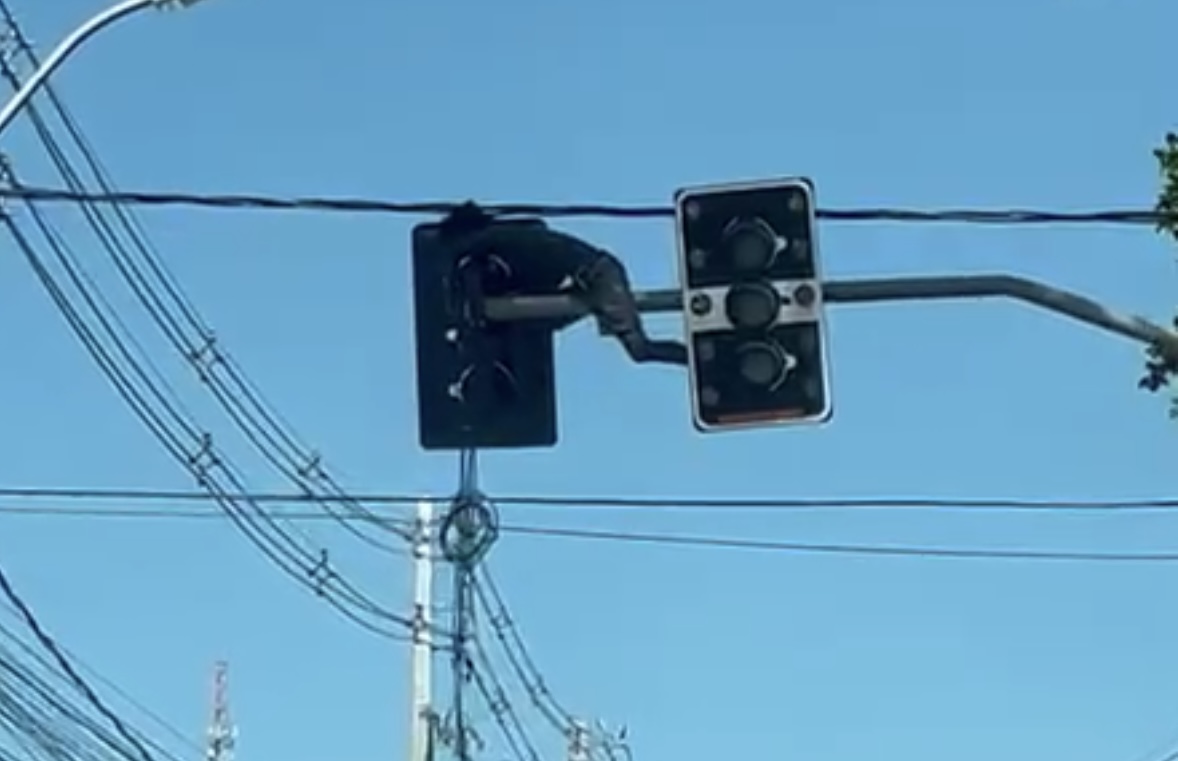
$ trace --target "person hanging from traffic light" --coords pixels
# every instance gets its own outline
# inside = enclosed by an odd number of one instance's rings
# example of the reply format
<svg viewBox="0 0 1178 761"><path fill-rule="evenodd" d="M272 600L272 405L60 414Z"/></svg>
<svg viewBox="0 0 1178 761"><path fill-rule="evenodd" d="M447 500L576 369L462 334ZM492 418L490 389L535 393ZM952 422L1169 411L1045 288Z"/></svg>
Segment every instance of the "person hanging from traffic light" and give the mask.
<svg viewBox="0 0 1178 761"><path fill-rule="evenodd" d="M534 295L566 293L581 300L594 316L602 334L616 338L633 362L687 365L686 344L673 340L653 339L646 333L625 265L614 255L575 236L551 229L544 225L515 226L498 222L475 204L467 203L454 209L443 223L443 229L470 257L483 256L485 264L506 270L519 292ZM577 320L573 318L550 324L552 330L559 330Z"/></svg>

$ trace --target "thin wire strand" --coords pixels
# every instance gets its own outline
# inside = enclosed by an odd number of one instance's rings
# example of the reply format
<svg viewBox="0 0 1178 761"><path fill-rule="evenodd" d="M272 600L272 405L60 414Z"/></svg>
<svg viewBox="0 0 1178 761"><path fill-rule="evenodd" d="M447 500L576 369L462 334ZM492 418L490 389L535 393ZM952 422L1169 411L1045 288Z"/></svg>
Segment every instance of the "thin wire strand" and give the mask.
<svg viewBox="0 0 1178 761"><path fill-rule="evenodd" d="M213 461L228 483L228 490L219 481L210 467L197 467L198 457L176 434L112 357L109 350L77 311L76 307L49 273L27 237L8 215L0 215L14 240L62 315L120 395L173 458L192 473L231 520L264 555L296 581L326 601L342 615L371 632L400 641L408 641L408 635L367 620L348 606L353 606L365 614L394 623L399 627L410 627L412 622L408 618L390 612L356 590L345 578L311 556L263 511L246 499L245 504L223 497L230 491L244 494L241 481L226 459L220 456ZM67 257L63 243L48 229L43 229L46 239L62 259ZM168 410L166 398L157 396L157 400ZM142 377L142 381L150 389L150 377ZM118 335L111 335L112 343L118 346ZM84 288L75 280L75 287Z"/></svg>
<svg viewBox="0 0 1178 761"><path fill-rule="evenodd" d="M552 726L562 733L570 733L574 726L574 717L552 693L542 672L537 666L504 598L484 561L481 565L473 585L476 601L484 613L507 659L511 669L527 693L532 704Z"/></svg>
<svg viewBox="0 0 1178 761"><path fill-rule="evenodd" d="M809 554L954 559L1064 562L1153 563L1178 563L1178 552L1131 553L1127 552L1090 552L1014 549L982 549L836 543L809 543L693 535L514 525L501 526L502 532L525 535L671 546Z"/></svg>
<svg viewBox="0 0 1178 761"><path fill-rule="evenodd" d="M48 222L35 202L26 198L24 204L79 296L137 381L133 383L66 296L10 215L2 219L57 307L120 394L174 458L183 464L207 490L220 494L226 490L208 470L220 469L231 490L244 491L243 485L227 458L212 448L212 436L198 427L161 387L159 379L146 370L142 352L117 330L124 326L96 288L63 238ZM329 565L327 550L310 551L255 505L253 518L239 506L219 500L239 528L270 560L357 623L363 621L333 597L333 593L365 613L403 626L406 619L383 609ZM39 113L32 107L29 114L53 162L72 189L82 191L81 182ZM127 253L109 223L89 205L82 206L89 223L117 265L127 263ZM144 292L135 288L140 270L124 266L119 269L142 300ZM207 466L197 467L199 457L182 441L186 438L211 460ZM365 625L369 630L404 640L403 634L374 625ZM15 72L5 59L2 73L11 84L18 82ZM18 188L19 182L10 166L4 166L4 178ZM149 299L143 302L159 323L161 317L150 309L156 302ZM234 421L248 435L250 428L235 416ZM58 109L64 119L69 117L59 103ZM331 503L321 503L331 513ZM270 531L261 528L255 517ZM172 426L180 427L181 437ZM192 348L184 343L182 351Z"/></svg>
<svg viewBox="0 0 1178 761"><path fill-rule="evenodd" d="M501 533L526 536L700 548L809 554L891 557L1062 562L1151 563L1178 563L1178 552L1093 552L1015 549L989 549L867 544L794 542L728 537L591 529L520 524L500 525ZM69 518L124 519L187 519L225 520L234 517L214 510L109 510L66 507L54 508L33 508L0 506L0 514ZM408 635L398 635L393 638L408 641ZM340 610L346 615L351 611ZM453 634L445 633L452 640Z"/></svg>
<svg viewBox="0 0 1178 761"><path fill-rule="evenodd" d="M47 632L29 606L15 590L4 571L0 568L0 592L10 602L33 635L71 682L90 704L106 719L121 738L131 746L143 761L155 761L155 758L137 736L123 721L119 716L106 705L89 684L76 670L70 660L56 642Z"/></svg>
<svg viewBox="0 0 1178 761"><path fill-rule="evenodd" d="M471 681L486 705L516 761L541 761L541 757L537 750L535 743L526 729L509 697L503 684L478 640L474 638L470 643L471 662L467 670Z"/></svg>
<svg viewBox="0 0 1178 761"><path fill-rule="evenodd" d="M975 498L890 496L878 497L767 498L763 499L611 496L543 496L497 495L492 498L497 506L544 507L628 508L754 510L899 509L953 509L1011 511L1178 511L1178 498L1155 497L1102 499L979 497ZM333 498L296 492L229 492L216 496L202 491L126 488L54 487L33 486L29 487L0 486L0 498L70 501L165 502L207 503L220 499L247 500L255 503L312 504ZM380 493L353 494L353 499L377 505L408 506L424 501L447 505L453 500L451 496ZM406 528L412 525L402 520L395 525ZM353 520L370 519L354 515ZM376 520L389 521L387 515Z"/></svg>
<svg viewBox="0 0 1178 761"><path fill-rule="evenodd" d="M200 381L255 450L296 487L313 494L320 487L340 499L338 504L348 512L365 512L364 506L346 502L344 490L337 484L318 455L308 450L288 423L246 375L237 361L216 341L213 332L166 265L134 215L120 203L109 204L115 220L113 224L94 203L83 202L82 211L119 274L177 353L189 363ZM103 194L117 193L107 171L80 126L50 83L44 87L49 102ZM69 192L86 194L86 187L37 109L30 105L28 114ZM16 46L34 68L40 65L39 57L23 35L8 5L0 2L0 11L14 38ZM363 533L347 521L340 524L361 541L395 555L400 548ZM21 84L14 68L5 60L2 73L15 89ZM335 514L337 502L322 502L323 509ZM125 246L116 229L121 228L132 246Z"/></svg>
<svg viewBox="0 0 1178 761"><path fill-rule="evenodd" d="M445 215L461 204L451 201L422 201L404 202L352 197L285 197L255 194L203 194L188 192L148 192L144 191L82 192L57 188L24 186L20 188L0 189L0 199L19 198L43 202L141 205L146 206L182 206L227 209L276 210L354 213L386 213L420 215ZM1070 212L1026 209L962 209L918 210L881 208L829 208L817 210L818 219L845 222L941 223L985 225L1038 225L1083 224L1157 226L1169 219L1155 210L1115 209ZM496 216L603 217L634 219L671 217L675 212L668 206L585 204L494 203L482 206L488 213Z"/></svg>
<svg viewBox="0 0 1178 761"><path fill-rule="evenodd" d="M78 670L85 672L95 681L106 688L169 734L188 749L198 753L203 753L203 747L180 730L172 723L130 694L115 682L101 673L70 649L58 642L57 646L71 661ZM47 658L36 651L33 645L28 643L5 627L0 626L0 633L11 640L13 644L31 659L49 671L53 671L53 665ZM177 758L161 745L143 736L158 752L171 758ZM19 611L9 602L0 603L0 607L19 617ZM56 674L72 685L67 675Z"/></svg>

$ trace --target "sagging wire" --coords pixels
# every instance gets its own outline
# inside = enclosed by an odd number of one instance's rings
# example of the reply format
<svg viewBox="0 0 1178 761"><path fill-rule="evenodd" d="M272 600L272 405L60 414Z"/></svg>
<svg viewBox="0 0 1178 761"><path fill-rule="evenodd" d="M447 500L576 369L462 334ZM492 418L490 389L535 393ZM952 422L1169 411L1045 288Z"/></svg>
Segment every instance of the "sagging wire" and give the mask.
<svg viewBox="0 0 1178 761"><path fill-rule="evenodd" d="M494 670L485 652L476 639L472 641L470 649L472 660L469 672L470 679L480 694L508 747L518 761L541 761L539 753L534 742L525 728L501 681Z"/></svg>
<svg viewBox="0 0 1178 761"><path fill-rule="evenodd" d="M214 334L168 269L134 216L119 204L112 205L116 220L137 253L139 262L121 241L113 226L93 203L82 202L82 210L125 283L171 345L195 370L197 377L253 448L290 482L309 496L323 496L322 507L330 514L339 518L334 506L340 505L345 513L368 519L363 523L409 538L385 523L346 492L327 471L320 455L305 446L286 420L268 403L230 354L219 345ZM46 85L45 94L81 154L94 179L105 193L115 192L108 173L80 127L52 86ZM28 109L35 128L63 180L73 191L84 191L84 184L35 107ZM22 33L8 5L0 1L0 13L11 32L17 49L35 67L40 64L37 55ZM346 521L339 521L345 530L360 540L383 551L401 554L401 550L375 538ZM15 88L21 85L15 71L5 60L3 75ZM187 329L195 333L195 340L187 335Z"/></svg>
<svg viewBox="0 0 1178 761"><path fill-rule="evenodd" d="M25 626L62 676L111 727L115 733L134 753L128 753L120 747L121 743L106 741L106 745L131 761L157 761L136 732L98 696L96 692L74 667L70 660L42 624L31 608L17 592L5 573L0 568L0 593L11 605ZM59 700L55 702L52 690L33 679L26 678L27 673L15 668L11 660L4 659L3 664L11 679L0 680L0 686L10 684L12 679L23 682L26 687L51 704L75 723L86 726L76 711L67 711ZM100 734L101 730L95 731L94 727L90 725L91 733Z"/></svg>
<svg viewBox="0 0 1178 761"><path fill-rule="evenodd" d="M253 504L254 512L279 538L267 537L255 521L224 497L228 490L215 483L211 470L223 469L233 491L239 491L242 485L224 456L213 449L211 435L199 428L130 333L58 234L49 224L34 202L25 204L70 281L97 320L99 329L110 337L117 360L89 328L10 216L3 219L50 297L122 397L174 459L180 461L197 479L198 484L211 492L244 534L276 564L354 621L373 631L402 640L404 636L363 620L341 605L330 592L337 592L348 603L370 615L404 625L402 617L389 613L342 578L330 565L326 549L313 554L290 537L263 509ZM170 322L152 307L158 303L158 294L137 287L144 277L105 219L87 207L84 214L130 286L165 332ZM29 113L59 172L72 184L81 182L40 115L30 106ZM10 82L20 82L6 58L2 69ZM367 511L363 515L372 524L391 526ZM15 186L21 185L9 166L5 177ZM130 379L119 367L120 362L127 366L135 379ZM249 434L248 427L239 415L235 420ZM102 174L96 158L91 156L96 174ZM64 119L70 118L58 102ZM339 521L355 533L348 521ZM122 217L130 229L130 218ZM221 402L231 402L220 394Z"/></svg>
<svg viewBox="0 0 1178 761"><path fill-rule="evenodd" d="M512 670L524 689L533 705L556 730L567 735L574 730L576 719L553 695L547 686L544 677L536 665L487 567L483 565L473 585L476 599L504 653Z"/></svg>
<svg viewBox="0 0 1178 761"><path fill-rule="evenodd" d="M407 628L408 618L391 613L364 596L326 565L324 556L315 557L278 526L269 514L246 500L238 501L225 497L230 492L241 492L244 485L227 460L213 445L211 436L205 432L197 432L194 425L181 425L179 433L175 428L183 417L167 400L121 340L109 321L98 321L116 349L115 353L100 339L48 269L28 238L9 214L0 218L43 287L76 336L121 397L169 454L195 478L199 486L213 495L226 514L264 555L295 580L324 599L346 617L370 631L403 641L407 636L364 619L344 603L377 618L390 621ZM75 257L34 205L29 211L75 287L84 294L83 299L92 310L97 309L96 300L86 297L85 282L78 274ZM115 355L121 355L138 382L122 368ZM227 479L228 489L217 480L217 471ZM267 526L277 538L265 532Z"/></svg>

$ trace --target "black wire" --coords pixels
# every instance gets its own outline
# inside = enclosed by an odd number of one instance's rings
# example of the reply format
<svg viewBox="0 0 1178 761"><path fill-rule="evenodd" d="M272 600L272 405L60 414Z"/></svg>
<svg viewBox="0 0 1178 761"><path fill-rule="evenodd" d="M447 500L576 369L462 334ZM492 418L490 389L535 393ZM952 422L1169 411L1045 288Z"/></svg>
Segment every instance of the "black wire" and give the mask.
<svg viewBox="0 0 1178 761"><path fill-rule="evenodd" d="M58 642L58 647L71 661L77 669L88 673L90 677L113 693L171 735L176 740L197 753L203 753L204 748L162 716L130 694L111 679L104 675L68 648ZM33 647L1 625L0 633L8 637L22 652L51 672L51 666L45 658L35 651ZM161 754L171 756L165 749L153 743ZM17 610L10 606L4 606L15 614Z"/></svg>
<svg viewBox="0 0 1178 761"><path fill-rule="evenodd" d="M1126 553L986 549L957 549L953 548L833 543L807 543L723 537L681 535L657 533L511 525L501 527L502 532L526 535L675 546L814 554L849 555L926 558L1082 562L1166 563L1178 562L1178 552Z"/></svg>
<svg viewBox="0 0 1178 761"><path fill-rule="evenodd" d="M1025 550L1019 549L960 549L940 547L876 545L866 544L784 542L732 537L699 536L625 531L615 531L519 524L508 524L500 527L501 533L545 537L721 549L771 551L800 553L958 559L1136 563L1165 563L1178 562L1178 552L1119 552L1115 553ZM223 520L231 516L215 511L135 510L110 510L63 507L59 508L37 508L0 506L0 514L121 519L196 519ZM397 640L408 640L408 636L396 635ZM453 634L442 632L445 637L453 638Z"/></svg>
<svg viewBox="0 0 1178 761"><path fill-rule="evenodd" d="M22 198L46 202L144 205L149 206L189 206L226 209L284 210L357 213L394 213L424 215L445 215L463 204L451 201L400 202L348 197L282 197L254 194L202 194L186 192L77 192L66 189L24 186L18 189L0 189L0 198ZM914 210L888 208L828 209L817 210L818 219L845 222L947 223L987 225L1101 224L1112 225L1155 226L1169 220L1154 210L1117 209L1073 212L1023 209L988 210L974 209ZM673 208L666 206L631 206L600 204L498 203L479 206L489 214L501 216L665 218L673 216Z"/></svg>
<svg viewBox="0 0 1178 761"><path fill-rule="evenodd" d="M578 497L505 495L492 497L496 505L619 508L803 510L824 509L982 509L1025 511L1168 511L1178 509L1178 498L1042 499L998 497L961 498L957 497L878 497L768 498L760 499L722 498L591 496ZM209 502L219 498L201 491L117 488L61 487L22 487L0 486L0 498L136 502ZM331 498L294 492L225 492L224 498L264 503L313 504ZM453 499L447 496L376 493L364 493L353 496L356 500L379 505L414 505L420 502L449 503ZM407 529L411 524L404 518L396 524ZM374 520L388 522L390 517L378 516Z"/></svg>
<svg viewBox="0 0 1178 761"><path fill-rule="evenodd" d="M325 600L344 616L371 632L399 641L409 641L408 636L368 622L350 610L330 593L340 594L344 601L377 618L390 621L402 627L412 627L412 620L383 609L329 569L328 578L316 580L317 563L275 523L273 519L254 504L256 517L244 511L237 502L224 496L227 492L208 470L197 470L195 457L175 435L118 366L47 270L27 238L10 216L4 215L3 220L14 240L58 309L119 394L174 459L190 471L239 529L268 559L298 582ZM238 493L246 493L242 484L222 457L214 460L229 480L231 489ZM52 247L65 260L64 245L47 226L44 231ZM260 529L257 522L259 518L277 535L277 540ZM156 398L169 410L166 398L157 393ZM303 559L291 555L292 550L303 552ZM119 346L118 335L111 333L112 341ZM141 379L150 387L150 378L141 374ZM80 288L85 286L79 281L74 281Z"/></svg>
<svg viewBox="0 0 1178 761"><path fill-rule="evenodd" d="M210 434L199 430L190 417L172 401L120 336L117 314L96 290L77 259L31 200L24 203L72 283L125 363L186 437L211 458L212 465L221 469L235 491L244 491L243 485L224 457L212 450ZM219 501L237 525L269 559L357 623L361 620L324 592L329 585L347 601L374 616L403 625L404 618L388 612L358 590L326 564L327 554L322 550L318 558L299 545L264 511L255 507L256 515L278 536L277 540L260 531L254 519L223 500ZM195 470L198 455L193 455L119 368L61 290L13 220L6 216L4 221L51 298L128 404L174 457L196 475L199 482L212 492L222 491L207 469ZM175 323L164 319L138 283L139 271L126 263L126 252L105 220L86 206L87 218L127 281L168 336L176 341ZM80 181L36 109L31 107L28 113L59 171L73 187L80 187ZM9 83L20 84L6 60L2 70ZM402 640L404 636L362 623L367 628ZM19 183L10 167L6 167L7 178L15 184ZM240 417L234 420L249 434ZM321 571L327 578L315 578ZM217 396L225 404L224 395Z"/></svg>
<svg viewBox="0 0 1178 761"><path fill-rule="evenodd" d="M131 746L143 761L155 761L154 757L127 726L119 716L109 708L73 666L70 660L58 646L56 642L45 630L31 609L13 587L4 571L0 567L0 591L15 608L35 638L50 655L69 680L84 697L110 724L123 740Z"/></svg>
<svg viewBox="0 0 1178 761"><path fill-rule="evenodd" d="M44 507L30 506L0 505L0 514L23 516L130 519L221 520L227 518L223 511L215 509L196 509L82 508L67 506ZM336 517L317 511L290 511L282 510L278 517L285 521L302 521L317 522L342 520ZM412 526L412 522L406 518L389 517L378 519L382 522L400 526ZM359 522L368 519L357 516L351 516L341 519ZM405 556L411 555L411 551L405 550Z"/></svg>
<svg viewBox="0 0 1178 761"><path fill-rule="evenodd" d="M469 668L471 680L482 697L507 744L517 761L541 761L536 745L525 728L503 685L481 645L474 639L471 644L472 663Z"/></svg>
<svg viewBox="0 0 1178 761"><path fill-rule="evenodd" d="M365 507L347 499L346 493L327 472L317 455L306 452L289 426L260 393L229 354L216 346L213 334L167 268L136 219L119 204L112 204L114 214L136 249L145 266L164 291L161 297L102 213L91 202L82 203L83 212L127 285L176 351L192 365L201 381L254 448L295 486L311 494L318 485L335 495L346 512L365 514ZM53 86L46 84L45 93L104 194L116 192L101 161ZM71 192L85 194L85 186L35 107L29 106L28 113L53 162ZM35 68L41 64L37 55L22 34L7 4L0 3L4 19L14 34L17 45ZM397 554L397 549L356 529L349 522L340 522L344 529L360 540L382 551ZM17 89L22 84L11 66L4 60L3 75ZM223 387L218 370L222 370L236 390ZM320 503L329 514L336 515L333 501ZM180 323L186 322L198 337L193 341ZM163 300L170 299L180 314L178 318ZM212 356L201 357L208 349Z"/></svg>
<svg viewBox="0 0 1178 761"><path fill-rule="evenodd" d="M492 627L494 634L506 656L510 667L524 688L534 706L549 723L560 732L567 733L573 729L575 717L558 701L548 688L543 675L537 666L512 616L504 598L484 562L474 580L475 597Z"/></svg>
<svg viewBox="0 0 1178 761"><path fill-rule="evenodd" d="M65 726L55 731L47 717L38 719L39 710L29 698L33 695L46 707L67 721L66 726L82 728L86 735L125 759L133 761L137 758L132 749L128 750L116 734L112 734L88 715L86 711L73 704L31 669L20 663L5 648L0 648L0 667L8 677L0 681L6 687L19 685L23 690L9 692L0 687L0 700L4 701L7 717L16 725L13 729L22 729L45 748L47 739L55 751L69 745L70 755L103 758L107 756L106 752L87 753L79 741L72 741L64 736ZM69 677L13 634L5 629L3 633L25 652L30 654L33 661L55 677L66 682L73 691L78 689ZM180 761L178 757L128 724L128 729L147 746L171 761Z"/></svg>

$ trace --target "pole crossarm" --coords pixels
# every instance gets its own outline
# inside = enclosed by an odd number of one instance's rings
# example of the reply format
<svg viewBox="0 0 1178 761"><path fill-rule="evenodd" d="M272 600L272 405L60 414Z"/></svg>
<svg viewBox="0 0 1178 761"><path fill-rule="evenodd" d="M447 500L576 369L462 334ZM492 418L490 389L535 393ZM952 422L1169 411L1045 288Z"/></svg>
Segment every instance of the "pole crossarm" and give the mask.
<svg viewBox="0 0 1178 761"><path fill-rule="evenodd" d="M973 275L878 278L827 281L823 286L823 300L832 303L874 303L896 301L942 300L976 298L1007 298L1026 303L1112 333L1160 348L1166 355L1178 358L1178 335L1142 317L1120 313L1083 295L1028 278L1002 274L977 274ZM589 315L588 307L573 296L565 295L491 297L484 306L487 319L500 322L536 320L572 320ZM676 312L682 309L681 291L674 289L657 289L635 293L640 311L648 313Z"/></svg>

